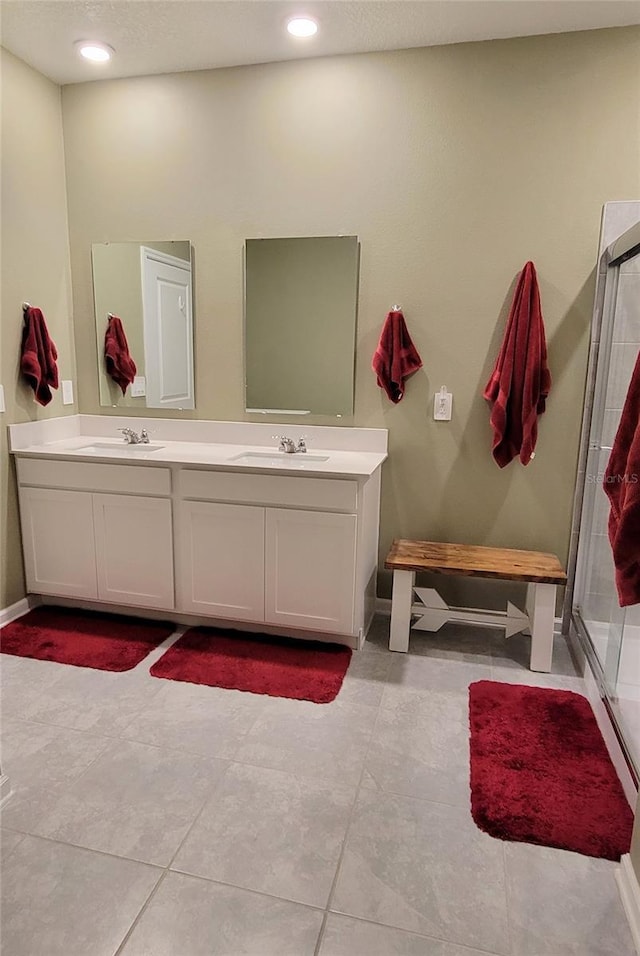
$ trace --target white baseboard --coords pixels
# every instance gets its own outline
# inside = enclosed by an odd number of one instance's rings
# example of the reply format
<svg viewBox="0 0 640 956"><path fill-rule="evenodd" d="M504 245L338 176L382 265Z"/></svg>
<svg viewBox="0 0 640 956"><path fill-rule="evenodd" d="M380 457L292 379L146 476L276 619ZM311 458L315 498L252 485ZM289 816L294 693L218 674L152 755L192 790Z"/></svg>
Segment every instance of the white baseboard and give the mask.
<svg viewBox="0 0 640 956"><path fill-rule="evenodd" d="M587 665L584 676L585 690L611 759L621 783L631 809L635 811L638 796L638 792L617 735L608 712L601 697L599 688L591 670Z"/></svg>
<svg viewBox="0 0 640 956"><path fill-rule="evenodd" d="M620 867L616 869L615 876L622 902L629 925L636 950L640 955L640 886L629 855L622 856Z"/></svg>
<svg viewBox="0 0 640 956"><path fill-rule="evenodd" d="M11 794L11 786L9 777L6 775L0 775L0 808L4 804Z"/></svg>
<svg viewBox="0 0 640 956"><path fill-rule="evenodd" d="M25 614L32 608L41 603L40 598L36 596L29 595L4 609L0 609L0 628L1 628Z"/></svg>

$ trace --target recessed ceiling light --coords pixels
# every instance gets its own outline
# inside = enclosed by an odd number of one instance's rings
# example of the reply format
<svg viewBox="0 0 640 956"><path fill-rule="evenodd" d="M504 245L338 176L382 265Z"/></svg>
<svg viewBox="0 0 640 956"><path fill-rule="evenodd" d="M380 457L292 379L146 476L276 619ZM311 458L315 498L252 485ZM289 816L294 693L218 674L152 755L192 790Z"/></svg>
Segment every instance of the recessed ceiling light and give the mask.
<svg viewBox="0 0 640 956"><path fill-rule="evenodd" d="M96 62L105 62L111 59L112 55L115 51L112 47L104 43L96 41L77 41L75 45L78 52L83 58Z"/></svg>
<svg viewBox="0 0 640 956"><path fill-rule="evenodd" d="M287 29L290 34L296 37L309 37L315 35L318 29L318 25L315 20L305 17L297 17L289 20L287 24Z"/></svg>

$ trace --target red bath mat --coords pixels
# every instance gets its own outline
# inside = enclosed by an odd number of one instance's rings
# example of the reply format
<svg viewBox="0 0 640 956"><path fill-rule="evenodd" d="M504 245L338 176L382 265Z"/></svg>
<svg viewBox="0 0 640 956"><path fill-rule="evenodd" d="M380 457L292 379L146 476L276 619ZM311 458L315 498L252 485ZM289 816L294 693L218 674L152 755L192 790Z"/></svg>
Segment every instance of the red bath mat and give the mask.
<svg viewBox="0 0 640 956"><path fill-rule="evenodd" d="M633 814L610 758L589 702L584 697L572 692L485 681L470 684L471 809L474 821L484 831L497 838L554 847L616 861L630 849Z"/></svg>
<svg viewBox="0 0 640 956"><path fill-rule="evenodd" d="M152 667L150 673L155 677L238 690L259 694L324 703L334 700L340 689L351 658L351 650L343 645L264 636L204 627L188 630Z"/></svg>
<svg viewBox="0 0 640 956"><path fill-rule="evenodd" d="M0 649L2 653L109 671L121 672L132 669L175 630L174 624L103 613L48 606L37 608L0 630Z"/></svg>

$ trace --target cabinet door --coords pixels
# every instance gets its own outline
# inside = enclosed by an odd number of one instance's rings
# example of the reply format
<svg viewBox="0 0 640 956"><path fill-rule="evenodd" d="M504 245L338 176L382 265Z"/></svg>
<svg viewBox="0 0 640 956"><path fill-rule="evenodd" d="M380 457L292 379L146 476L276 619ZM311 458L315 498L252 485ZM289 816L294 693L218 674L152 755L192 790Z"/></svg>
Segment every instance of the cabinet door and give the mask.
<svg viewBox="0 0 640 956"><path fill-rule="evenodd" d="M124 495L95 494L93 498L97 561L98 595L100 599L117 603L163 609L174 608L171 502L167 499Z"/></svg>
<svg viewBox="0 0 640 956"><path fill-rule="evenodd" d="M252 621L264 621L264 508L258 507L197 501L182 501L180 515L180 564L179 609L186 611L198 611L211 616Z"/></svg>
<svg viewBox="0 0 640 956"><path fill-rule="evenodd" d="M277 509L267 509L266 522L266 567L265 620L270 623L350 635L353 631L356 543L356 515Z"/></svg>
<svg viewBox="0 0 640 956"><path fill-rule="evenodd" d="M95 548L92 506L92 495L88 493L41 488L21 487L20 492L21 518L25 566L28 590L35 593L95 599L97 594Z"/></svg>

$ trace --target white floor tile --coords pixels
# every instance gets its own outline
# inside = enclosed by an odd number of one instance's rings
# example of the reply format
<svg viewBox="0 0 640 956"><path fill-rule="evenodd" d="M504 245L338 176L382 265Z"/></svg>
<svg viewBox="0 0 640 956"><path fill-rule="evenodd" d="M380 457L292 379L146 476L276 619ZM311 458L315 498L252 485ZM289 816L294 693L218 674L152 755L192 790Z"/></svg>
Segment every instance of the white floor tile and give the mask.
<svg viewBox="0 0 640 956"><path fill-rule="evenodd" d="M2 891L2 950L10 956L113 956L161 875L161 870L148 866L33 837L27 836L9 856L3 868Z"/></svg>
<svg viewBox="0 0 640 956"><path fill-rule="evenodd" d="M12 718L3 720L1 732L3 772L11 779L12 796L2 811L3 825L26 832L38 833L44 815L50 810L52 805L84 772L110 744L109 739L59 727Z"/></svg>
<svg viewBox="0 0 640 956"><path fill-rule="evenodd" d="M40 700L54 683L70 673L71 668L54 662L42 661L5 654L0 654L0 705L3 717L11 715L22 717Z"/></svg>
<svg viewBox="0 0 640 956"><path fill-rule="evenodd" d="M306 701L270 699L251 729L241 741L234 759L243 763L291 772L301 777L310 777L343 785L358 786L376 715L376 709L336 699L333 703L320 705Z"/></svg>
<svg viewBox="0 0 640 956"><path fill-rule="evenodd" d="M388 683L382 699L383 706L391 699L401 697L405 691L423 691L454 692L466 697L469 684L477 680L491 679L492 667L490 658L481 663L454 660L449 658L442 658L390 652L393 656L388 676Z"/></svg>
<svg viewBox="0 0 640 956"><path fill-rule="evenodd" d="M245 735L253 725L264 707L264 696L182 682L158 680L159 690L121 732L123 738L166 748L174 748L188 753L225 758L233 757Z"/></svg>
<svg viewBox="0 0 640 956"><path fill-rule="evenodd" d="M318 956L492 956L486 952L469 948L400 930L333 914L328 917Z"/></svg>
<svg viewBox="0 0 640 956"><path fill-rule="evenodd" d="M66 667L66 673L33 699L22 710L21 717L98 734L117 736L120 732L160 689L160 681L155 682L146 674L137 669L121 673L106 672L88 668Z"/></svg>
<svg viewBox="0 0 640 956"><path fill-rule="evenodd" d="M468 715L457 693L405 691L402 696L388 695L379 711L365 764L366 770L365 787L466 807L470 801L469 774L469 726Z"/></svg>
<svg viewBox="0 0 640 956"><path fill-rule="evenodd" d="M163 881L123 949L122 956L241 956L313 956L323 917L322 911L240 889L170 872Z"/></svg>
<svg viewBox="0 0 640 956"><path fill-rule="evenodd" d="M176 857L172 869L315 906L325 907L333 880L356 790L305 778L281 771L233 764L228 770Z"/></svg>
<svg viewBox="0 0 640 956"><path fill-rule="evenodd" d="M394 795L361 790L347 838L331 909L344 915L356 916L405 930L503 954L509 953L502 845L477 829L467 810Z"/></svg>
<svg viewBox="0 0 640 956"><path fill-rule="evenodd" d="M125 741L113 740L105 751L65 794L56 800L42 819L39 829L40 835L140 861L164 866L168 864L226 767L225 762Z"/></svg>
<svg viewBox="0 0 640 956"><path fill-rule="evenodd" d="M0 831L0 862L4 863L10 854L26 836L22 833L12 831L3 827Z"/></svg>
<svg viewBox="0 0 640 956"><path fill-rule="evenodd" d="M635 951L614 878L616 864L569 852L525 844L505 843L508 905L513 951L520 956L635 956Z"/></svg>

